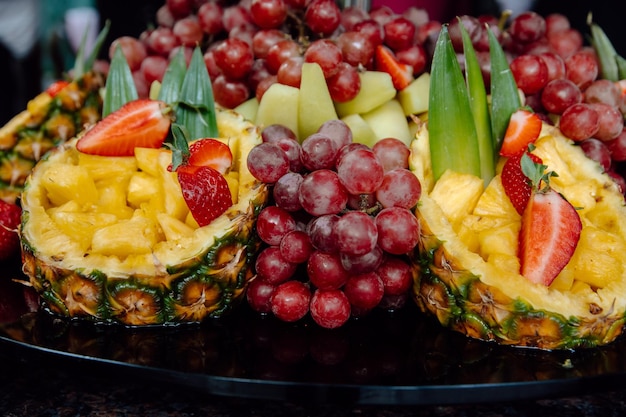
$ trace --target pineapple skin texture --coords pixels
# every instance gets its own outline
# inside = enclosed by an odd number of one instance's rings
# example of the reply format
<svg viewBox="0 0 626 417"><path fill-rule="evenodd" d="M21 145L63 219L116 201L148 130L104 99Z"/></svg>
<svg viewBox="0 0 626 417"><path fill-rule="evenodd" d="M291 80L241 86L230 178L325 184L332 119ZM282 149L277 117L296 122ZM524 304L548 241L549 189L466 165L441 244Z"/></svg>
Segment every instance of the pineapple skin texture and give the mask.
<svg viewBox="0 0 626 417"><path fill-rule="evenodd" d="M84 319L100 323L118 323L129 326L164 325L186 322L200 322L209 317L218 317L231 311L243 297L247 284L254 276L254 260L261 244L255 230L257 216L267 202L269 192L266 185L257 181L247 170L246 160L249 150L261 141L258 129L234 112L226 110L217 113L220 136L230 144L238 171L238 186L235 203L211 224L201 228L193 227L193 221L169 221L170 231L182 231L176 239L163 240L147 250L140 247L155 234L144 226L145 218L128 213L129 218L120 220L127 226L131 239L120 239L126 244L134 239L139 249L125 257L115 253L86 251L79 239L71 239L53 219L56 209L78 203L73 198L57 207L51 207L42 178L49 168L81 156L75 149L75 139L54 150L38 163L27 181L22 198L23 212L21 231L23 270L39 295L44 307L54 314L74 319ZM107 163L110 169L117 169L116 182L128 185L135 168L125 169L123 160L116 164ZM106 207L114 192L105 187L107 198L83 198L100 208ZM118 225L109 223L97 225L95 235ZM96 163L91 169L92 175L98 167ZM102 219L102 213L96 213L96 219ZM143 215L155 214L146 209Z"/></svg>
<svg viewBox="0 0 626 417"><path fill-rule="evenodd" d="M462 187L447 200L438 193L429 169L427 146L428 137L425 129L418 133L412 145L411 168L426 187L416 211L422 230L420 242L413 255L415 269L413 295L418 307L446 327L474 338L501 344L552 350L596 347L610 343L622 333L626 319L626 271L624 267L625 251L618 252L626 242L626 208L623 197L615 184L596 163L585 157L581 150L555 128L545 125L535 151L547 166L559 174L551 185L577 207L583 221L583 234L594 237L581 242L569 263L550 287L531 283L519 274L519 261L516 256L516 239L520 218L507 200L497 200L502 193L498 175L484 191L491 197L474 203L476 194ZM459 220L459 212L469 213L464 219ZM605 258L604 262L590 262L594 258ZM608 247L618 248L610 254ZM461 178L455 183L464 184ZM499 206L492 204L501 201Z"/></svg>

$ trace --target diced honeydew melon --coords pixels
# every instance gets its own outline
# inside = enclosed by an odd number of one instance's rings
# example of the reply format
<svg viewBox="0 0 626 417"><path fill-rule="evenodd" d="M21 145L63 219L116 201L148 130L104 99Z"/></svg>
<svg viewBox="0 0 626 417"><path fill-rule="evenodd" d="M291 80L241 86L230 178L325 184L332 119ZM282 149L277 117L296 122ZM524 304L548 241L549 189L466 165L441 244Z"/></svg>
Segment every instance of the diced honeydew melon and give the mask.
<svg viewBox="0 0 626 417"><path fill-rule="evenodd" d="M298 105L298 122L299 132L298 136L301 141L317 131L324 122L338 118L323 72L319 64L311 62L304 62L302 68L302 72Z"/></svg>
<svg viewBox="0 0 626 417"><path fill-rule="evenodd" d="M361 143L366 145L371 148L377 141L377 137L375 133L367 122L358 114L351 114L340 119L345 122L352 131L353 139L354 142Z"/></svg>
<svg viewBox="0 0 626 417"><path fill-rule="evenodd" d="M395 97L397 92L393 84L391 77L388 73L380 71L367 71L359 73L361 81L361 87L356 97L349 101L340 103L335 103L335 107L339 117L344 117L351 114L360 114L368 112L376 108Z"/></svg>
<svg viewBox="0 0 626 417"><path fill-rule="evenodd" d="M362 114L363 119L369 124L376 136L377 140L389 137L393 137L402 141L409 146L412 138L409 128L407 120L401 105L395 98L386 102L380 106L367 113Z"/></svg>
<svg viewBox="0 0 626 417"><path fill-rule="evenodd" d="M234 110L248 120L255 122L259 106L259 103L256 97L252 97L234 108Z"/></svg>
<svg viewBox="0 0 626 417"><path fill-rule="evenodd" d="M280 124L289 128L297 135L299 131L298 126L298 101L300 90L297 88L278 83L274 83L266 90L261 99L257 112L255 122L261 129L272 124Z"/></svg>
<svg viewBox="0 0 626 417"><path fill-rule="evenodd" d="M407 87L400 91L399 91L397 96L398 100L402 106L405 115L420 114L428 110L430 82L430 73L424 73L410 83Z"/></svg>

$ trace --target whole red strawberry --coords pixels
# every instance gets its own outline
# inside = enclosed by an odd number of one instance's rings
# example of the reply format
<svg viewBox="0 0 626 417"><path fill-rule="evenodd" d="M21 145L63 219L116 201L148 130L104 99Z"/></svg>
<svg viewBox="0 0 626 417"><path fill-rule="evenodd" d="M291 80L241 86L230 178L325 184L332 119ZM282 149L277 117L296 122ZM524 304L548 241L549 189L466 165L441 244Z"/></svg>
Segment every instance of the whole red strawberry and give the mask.
<svg viewBox="0 0 626 417"><path fill-rule="evenodd" d="M4 200L0 200L0 260L5 260L10 258L18 253L20 242L18 232L18 228L20 223L21 209L18 205L6 202Z"/></svg>

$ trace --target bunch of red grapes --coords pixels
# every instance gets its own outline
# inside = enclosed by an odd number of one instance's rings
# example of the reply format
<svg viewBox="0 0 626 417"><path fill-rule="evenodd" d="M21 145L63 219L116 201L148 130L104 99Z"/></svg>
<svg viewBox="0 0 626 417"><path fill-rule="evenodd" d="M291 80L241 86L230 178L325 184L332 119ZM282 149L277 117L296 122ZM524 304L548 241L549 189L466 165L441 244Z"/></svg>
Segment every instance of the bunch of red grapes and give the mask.
<svg viewBox="0 0 626 417"><path fill-rule="evenodd" d="M328 120L317 132L298 142L293 132L281 125L270 125L262 131L263 143L252 149L247 161L251 173L259 180L272 185L272 203L262 210L257 219L257 234L266 245L255 260L256 278L250 283L247 293L248 304L259 313L271 313L281 320L291 322L299 320L309 314L320 327L331 328L341 327L351 317L364 315L376 308L397 309L404 305L413 282L413 271L408 257L419 242L420 226L413 212L421 195L421 183L409 169L409 147L403 142L394 138L381 139L371 148L352 141L352 134L348 126L340 120Z"/></svg>

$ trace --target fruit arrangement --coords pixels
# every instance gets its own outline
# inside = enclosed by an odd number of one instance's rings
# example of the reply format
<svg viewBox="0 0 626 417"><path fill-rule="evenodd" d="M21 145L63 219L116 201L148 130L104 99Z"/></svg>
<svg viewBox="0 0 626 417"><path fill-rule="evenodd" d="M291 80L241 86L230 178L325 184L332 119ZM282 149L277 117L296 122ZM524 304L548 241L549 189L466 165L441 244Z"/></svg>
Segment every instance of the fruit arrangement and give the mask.
<svg viewBox="0 0 626 417"><path fill-rule="evenodd" d="M335 328L376 308L398 309L412 296L421 310L435 316L441 324L476 338L545 349L588 347L609 343L621 333L624 322L624 181L622 175L625 100L620 79L626 78L626 67L598 26L590 22L593 48L583 46L582 37L563 17L522 13L507 23L493 16L463 16L446 24L429 20L423 10L412 8L400 15L385 7L369 11L353 8L340 9L330 0L303 2L268 0L235 3L167 1L156 16L158 25L137 39L122 37L111 44L112 70L106 82L109 98L116 84L135 84L128 108L103 102L104 119L151 120L145 136L126 124L126 134L117 136L117 122L105 121L53 151L33 171L23 195L22 239L25 270L48 307L56 313L135 325L199 320L220 315L245 296L252 309L292 323L309 315L320 327ZM205 70L211 82L196 84L182 100L170 74L192 66ZM188 127L192 138L222 138L206 148L184 138ZM115 71L113 61L124 55L125 71ZM198 194L196 182L218 184ZM217 212L206 213L207 200Z"/></svg>

